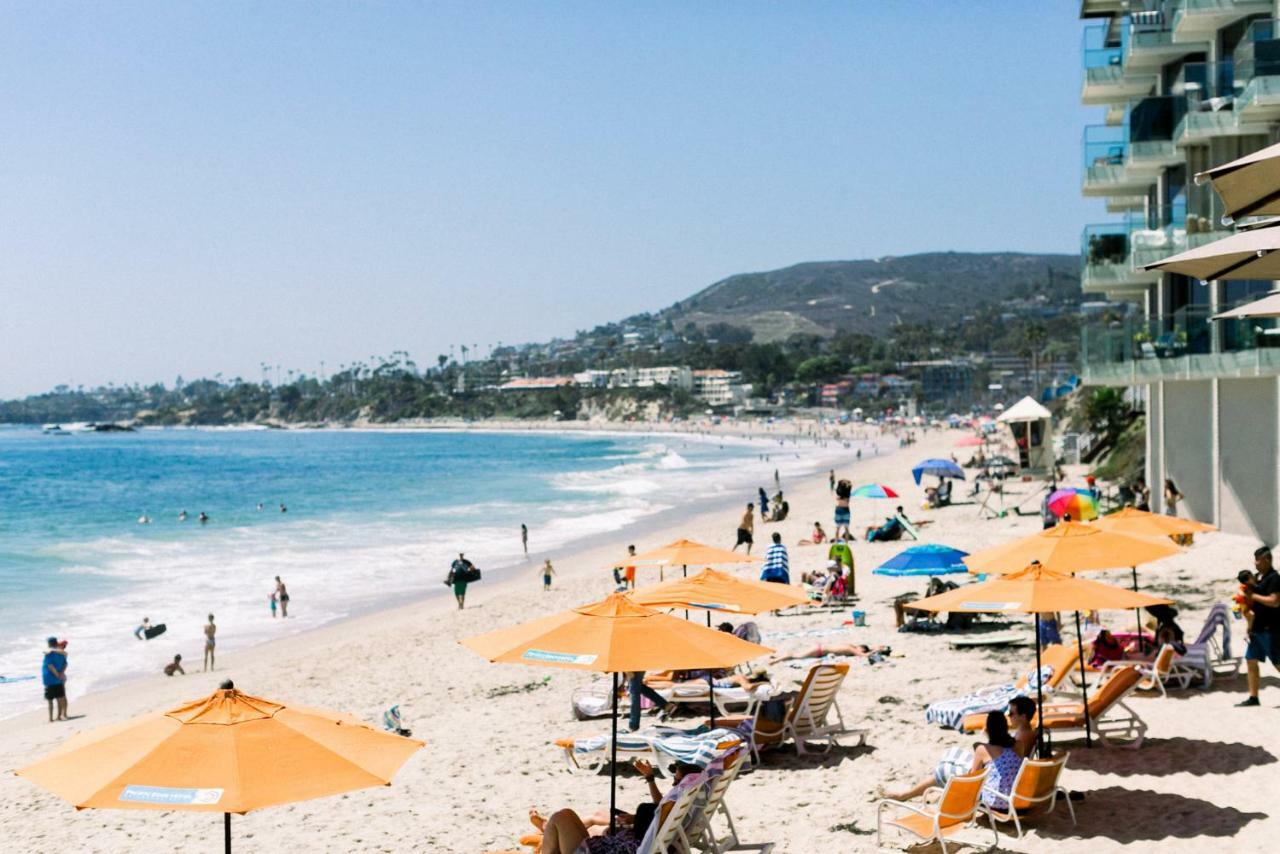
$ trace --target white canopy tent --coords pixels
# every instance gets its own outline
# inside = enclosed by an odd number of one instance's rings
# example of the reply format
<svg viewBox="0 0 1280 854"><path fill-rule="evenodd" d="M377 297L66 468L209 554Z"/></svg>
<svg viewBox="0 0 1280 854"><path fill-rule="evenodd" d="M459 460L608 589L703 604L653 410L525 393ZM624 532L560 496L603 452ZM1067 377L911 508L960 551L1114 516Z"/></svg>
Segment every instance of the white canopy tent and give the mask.
<svg viewBox="0 0 1280 854"><path fill-rule="evenodd" d="M1041 472L1050 470L1053 465L1051 412L1028 395L997 417L997 422L1008 425L1018 448L1020 466L1024 471Z"/></svg>

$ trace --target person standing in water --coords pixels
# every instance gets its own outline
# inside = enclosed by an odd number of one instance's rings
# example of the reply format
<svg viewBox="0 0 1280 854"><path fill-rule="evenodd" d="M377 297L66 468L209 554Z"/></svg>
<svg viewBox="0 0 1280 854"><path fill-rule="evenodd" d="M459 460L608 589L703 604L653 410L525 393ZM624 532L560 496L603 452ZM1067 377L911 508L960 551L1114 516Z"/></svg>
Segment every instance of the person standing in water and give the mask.
<svg viewBox="0 0 1280 854"><path fill-rule="evenodd" d="M204 671L216 669L214 667L215 659L216 627L213 614L208 614L208 622L204 627L205 640L204 655Z"/></svg>
<svg viewBox="0 0 1280 854"><path fill-rule="evenodd" d="M279 604L281 613L281 618L287 618L288 612L289 595L285 585L279 576L275 577L276 586L275 590L276 594L276 598Z"/></svg>
<svg viewBox="0 0 1280 854"><path fill-rule="evenodd" d="M521 531L521 537L523 552L526 557L528 556L528 530L527 525L522 523L520 527Z"/></svg>

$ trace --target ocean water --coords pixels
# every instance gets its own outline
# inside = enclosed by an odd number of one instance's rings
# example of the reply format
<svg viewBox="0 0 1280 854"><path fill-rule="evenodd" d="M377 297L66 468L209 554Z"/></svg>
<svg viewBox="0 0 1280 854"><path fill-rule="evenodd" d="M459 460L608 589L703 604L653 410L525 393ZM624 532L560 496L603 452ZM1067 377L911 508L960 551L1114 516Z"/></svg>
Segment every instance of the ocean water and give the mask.
<svg viewBox="0 0 1280 854"><path fill-rule="evenodd" d="M463 551L490 576L533 570L520 553L519 524L529 525L531 561L581 539L601 536L681 505L739 493L748 500L758 484L770 489L775 466L787 477L822 465L817 456L780 452L776 443L661 435L376 431L151 430L126 434L43 435L37 428L0 427L0 677L37 674L45 636L69 639L70 697L159 669L177 653L199 670L205 615L216 614L220 650L239 648L407 598L448 592L442 582L455 553ZM38 681L0 682L0 717L42 706ZM289 620L271 618L268 601L276 574L284 578L291 596ZM143 644L131 635L143 616L169 627L166 634Z"/></svg>

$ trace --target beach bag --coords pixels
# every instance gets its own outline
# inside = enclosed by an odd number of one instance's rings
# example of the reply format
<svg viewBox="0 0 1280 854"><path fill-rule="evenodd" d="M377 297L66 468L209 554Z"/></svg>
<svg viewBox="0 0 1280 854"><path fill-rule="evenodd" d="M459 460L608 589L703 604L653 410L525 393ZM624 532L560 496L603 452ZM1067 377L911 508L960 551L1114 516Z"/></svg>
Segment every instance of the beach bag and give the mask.
<svg viewBox="0 0 1280 854"><path fill-rule="evenodd" d="M467 583L473 583L481 580L481 573L480 569L472 566L465 572L464 579Z"/></svg>

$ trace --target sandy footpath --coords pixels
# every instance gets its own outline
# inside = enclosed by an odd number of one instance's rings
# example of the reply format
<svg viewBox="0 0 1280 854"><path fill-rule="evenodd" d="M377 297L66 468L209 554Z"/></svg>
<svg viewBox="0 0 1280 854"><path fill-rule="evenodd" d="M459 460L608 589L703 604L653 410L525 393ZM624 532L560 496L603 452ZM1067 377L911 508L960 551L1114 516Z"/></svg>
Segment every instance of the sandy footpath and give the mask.
<svg viewBox="0 0 1280 854"><path fill-rule="evenodd" d="M597 547L554 555L557 589L544 594L536 562L507 582L475 584L461 613L444 597L370 615L226 656L218 672L171 679L159 676L79 699L71 725L49 725L37 698L38 712L6 721L0 729L0 835L8 851L214 851L220 844L221 823L215 815L97 810L79 812L10 773L70 734L209 693L227 676L250 694L353 712L373 724L387 706L398 702L415 734L429 743L387 788L265 810L234 820L237 851L389 851L478 852L513 846L527 827L527 808L593 810L607 803L607 777L568 772L553 739L602 731L608 721L576 722L569 706L573 689L602 676L488 663L455 644L457 639L597 599L613 588L609 568L633 535L622 531ZM798 758L790 748L766 756L764 766L737 780L727 797L743 841L773 841L786 852L873 850L875 845L874 788L883 781L897 786L929 773L944 748L970 740L924 723L921 707L929 701L1011 678L1033 661L1031 646L982 651L953 651L945 637L896 633L889 603L897 593L924 588L922 580L873 577L869 571L906 544L863 544L855 543L862 606L870 624L844 636L860 642L890 644L900 656L875 666L856 663L838 698L846 723L870 729L867 747L841 747L824 756ZM1148 741L1139 751L1072 748L1066 784L1087 793L1074 828L1063 811L1038 823L1023 841L1001 835L1005 850L1092 852L1128 845L1137 850L1272 850L1280 822L1271 819L1280 772L1280 679L1264 680L1263 709L1233 709L1243 694L1243 679L1219 678L1210 691L1178 692L1167 699L1139 697L1132 704L1150 724ZM911 515L933 520L923 538L972 551L1039 529L1037 515L980 521L974 504L921 512L922 490L911 481L909 467L917 458L948 455L958 433L933 433L913 447L837 468L856 483L882 481L899 490ZM1144 588L1176 599L1183 627L1194 636L1213 602L1227 600L1256 543L1215 533L1181 555L1138 571ZM757 542L778 529L791 549L793 575L821 564L825 549L795 546L817 518L829 529L832 502L824 476L784 485L793 513L785 524L757 526ZM729 505L635 539L642 550L681 536L730 546L744 496ZM847 613L760 618L769 646L769 633L839 627ZM853 502L856 531L892 511L892 502ZM643 795L642 783L630 776L620 783L620 804L631 805ZM799 682L804 671L780 665L770 671L781 684ZM1103 621L1123 629L1132 614L1106 614ZM641 581L656 580L657 570L640 569ZM786 639L776 646L790 650L806 642ZM434 567L423 582L440 584Z"/></svg>

